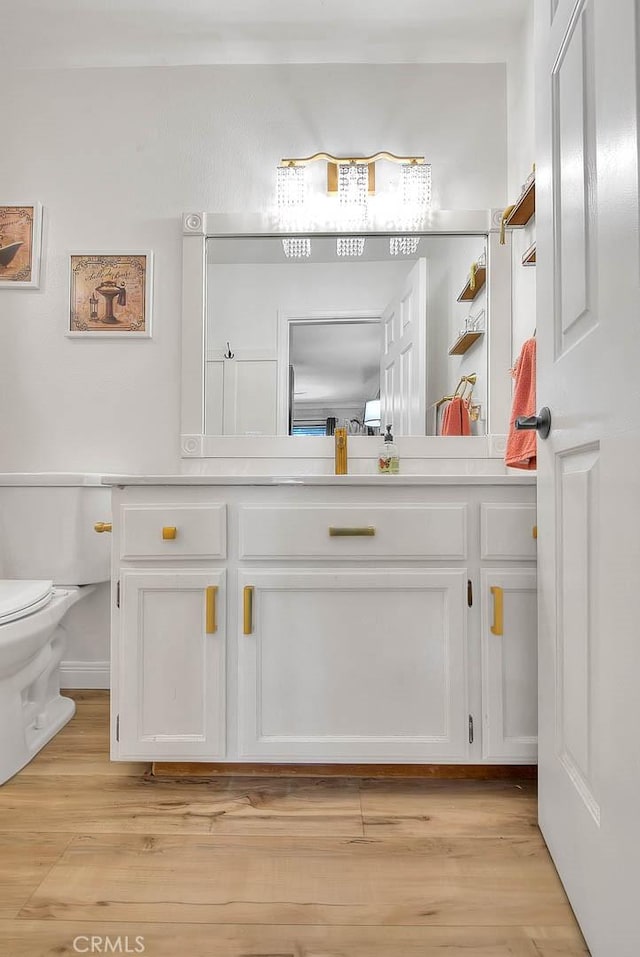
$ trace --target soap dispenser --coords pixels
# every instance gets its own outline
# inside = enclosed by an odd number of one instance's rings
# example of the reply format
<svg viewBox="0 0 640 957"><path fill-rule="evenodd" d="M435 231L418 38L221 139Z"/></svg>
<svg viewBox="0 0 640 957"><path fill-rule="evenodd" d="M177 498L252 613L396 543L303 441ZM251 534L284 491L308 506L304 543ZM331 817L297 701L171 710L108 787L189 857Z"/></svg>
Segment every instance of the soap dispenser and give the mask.
<svg viewBox="0 0 640 957"><path fill-rule="evenodd" d="M378 472L385 474L399 474L399 457L398 453L391 430L391 425L387 425L381 449L378 458Z"/></svg>

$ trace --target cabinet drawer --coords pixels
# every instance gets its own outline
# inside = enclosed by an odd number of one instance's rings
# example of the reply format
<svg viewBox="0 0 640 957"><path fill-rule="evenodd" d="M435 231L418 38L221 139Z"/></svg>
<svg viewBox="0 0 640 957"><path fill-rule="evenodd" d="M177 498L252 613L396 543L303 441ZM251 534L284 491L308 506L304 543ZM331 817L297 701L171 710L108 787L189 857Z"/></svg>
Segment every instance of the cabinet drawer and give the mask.
<svg viewBox="0 0 640 957"><path fill-rule="evenodd" d="M500 504L486 503L481 506L481 556L483 560L508 560L535 561L537 552L534 531L536 524L536 506L532 504Z"/></svg>
<svg viewBox="0 0 640 957"><path fill-rule="evenodd" d="M157 560L178 558L187 559L221 559L226 557L226 505L172 506L154 505L150 506L124 506L121 511L122 526L121 541L121 556L122 560L143 559Z"/></svg>
<svg viewBox="0 0 640 957"><path fill-rule="evenodd" d="M304 506L298 507L244 506L239 509L240 539L239 554L241 559L299 558L320 559L398 559L465 560L467 555L467 506L462 504L427 506Z"/></svg>

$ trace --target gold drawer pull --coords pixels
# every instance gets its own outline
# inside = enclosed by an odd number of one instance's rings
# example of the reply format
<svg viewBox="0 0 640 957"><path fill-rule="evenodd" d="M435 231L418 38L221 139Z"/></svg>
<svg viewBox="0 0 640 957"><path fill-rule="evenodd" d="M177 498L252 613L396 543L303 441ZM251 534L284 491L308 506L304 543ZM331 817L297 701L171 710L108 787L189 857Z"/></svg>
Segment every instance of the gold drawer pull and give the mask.
<svg viewBox="0 0 640 957"><path fill-rule="evenodd" d="M494 601L494 617L491 629L492 634L499 636L503 636L504 622L504 592L503 588L496 586L492 586L491 591Z"/></svg>
<svg viewBox="0 0 640 957"><path fill-rule="evenodd" d="M100 533L112 532L112 523L99 522L94 525L95 532Z"/></svg>
<svg viewBox="0 0 640 957"><path fill-rule="evenodd" d="M330 537L371 537L376 535L376 528L372 526L368 526L366 527L329 527L329 533Z"/></svg>
<svg viewBox="0 0 640 957"><path fill-rule="evenodd" d="M205 589L206 599L206 634L213 634L217 632L217 623L216 606L218 586L209 586Z"/></svg>
<svg viewBox="0 0 640 957"><path fill-rule="evenodd" d="M177 527L163 527L162 532L162 540L175 540L177 535Z"/></svg>
<svg viewBox="0 0 640 957"><path fill-rule="evenodd" d="M254 586L245 586L243 592L243 631L244 635L251 635L253 632L253 600Z"/></svg>

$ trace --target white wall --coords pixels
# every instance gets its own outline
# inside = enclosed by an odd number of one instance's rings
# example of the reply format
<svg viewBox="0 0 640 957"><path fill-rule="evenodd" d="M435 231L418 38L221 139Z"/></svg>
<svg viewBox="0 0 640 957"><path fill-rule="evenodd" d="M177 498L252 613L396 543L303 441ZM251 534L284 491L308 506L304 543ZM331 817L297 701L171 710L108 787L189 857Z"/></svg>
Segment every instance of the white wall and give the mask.
<svg viewBox="0 0 640 957"><path fill-rule="evenodd" d="M181 236L180 215L183 210L260 211L273 201L274 167L283 155L307 155L321 149L366 154L382 149L409 154L424 153L433 164L434 202L438 207L467 209L503 206L507 201L506 70L499 65L247 66L48 70L1 74L5 125L20 134L3 137L0 155L2 202L42 202L45 210L42 277L39 291L0 290L0 471L179 472L179 396ZM155 257L153 339L133 341L66 339L69 251L153 250ZM72 658L98 660L108 658L108 616L101 596L101 628L73 637Z"/></svg>
<svg viewBox="0 0 640 957"><path fill-rule="evenodd" d="M335 263L229 264L208 266L208 295L207 356L216 359L224 350L229 339L233 351L250 349L278 357L278 317L280 313L292 317L304 318L314 313L330 315L341 312L382 312L414 263L400 259L387 262L348 261Z"/></svg>
<svg viewBox="0 0 640 957"><path fill-rule="evenodd" d="M535 161L534 81L533 6L532 2L507 66L508 114L508 176L509 204L516 201ZM513 282L512 304L513 324L513 357L515 361L525 340L531 337L535 328L536 318L535 267L522 267L522 256L535 239L535 216L525 228L512 230Z"/></svg>

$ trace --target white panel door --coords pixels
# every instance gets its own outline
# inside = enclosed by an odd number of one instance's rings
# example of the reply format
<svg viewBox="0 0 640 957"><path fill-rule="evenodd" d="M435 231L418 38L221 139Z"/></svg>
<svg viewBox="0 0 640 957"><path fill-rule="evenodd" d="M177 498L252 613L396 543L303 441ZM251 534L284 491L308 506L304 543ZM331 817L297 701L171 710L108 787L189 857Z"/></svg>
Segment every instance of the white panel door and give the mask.
<svg viewBox="0 0 640 957"><path fill-rule="evenodd" d="M225 571L172 571L123 572L120 582L121 625L118 654L119 694L119 738L116 755L121 758L180 760L188 758L214 761L225 755Z"/></svg>
<svg viewBox="0 0 640 957"><path fill-rule="evenodd" d="M489 762L513 762L535 763L537 756L537 591L535 570L494 568L482 570L482 622L481 643L482 647L483 759Z"/></svg>
<svg viewBox="0 0 640 957"><path fill-rule="evenodd" d="M247 586L253 589L252 613L248 622L240 615L239 654L239 724L240 751L242 758L329 761L402 761L464 760L468 752L468 721L466 675L466 574L463 570L429 571L397 570L357 571L335 570L242 571L239 576L240 596Z"/></svg>
<svg viewBox="0 0 640 957"><path fill-rule="evenodd" d="M540 826L594 957L636 957L640 952L640 924L638 914L640 859L640 751L637 710L640 651L638 624L640 617L640 270L638 183L638 3L626 0L537 0L537 145L536 206L538 305L538 402L552 410L551 437L539 443L538 525L539 539Z"/></svg>
<svg viewBox="0 0 640 957"><path fill-rule="evenodd" d="M394 435L425 435L426 425L426 332L427 310L427 267L425 259L419 259L409 273L401 289L386 308L382 316L381 329L383 339L380 374L381 390L381 432L390 423Z"/></svg>

